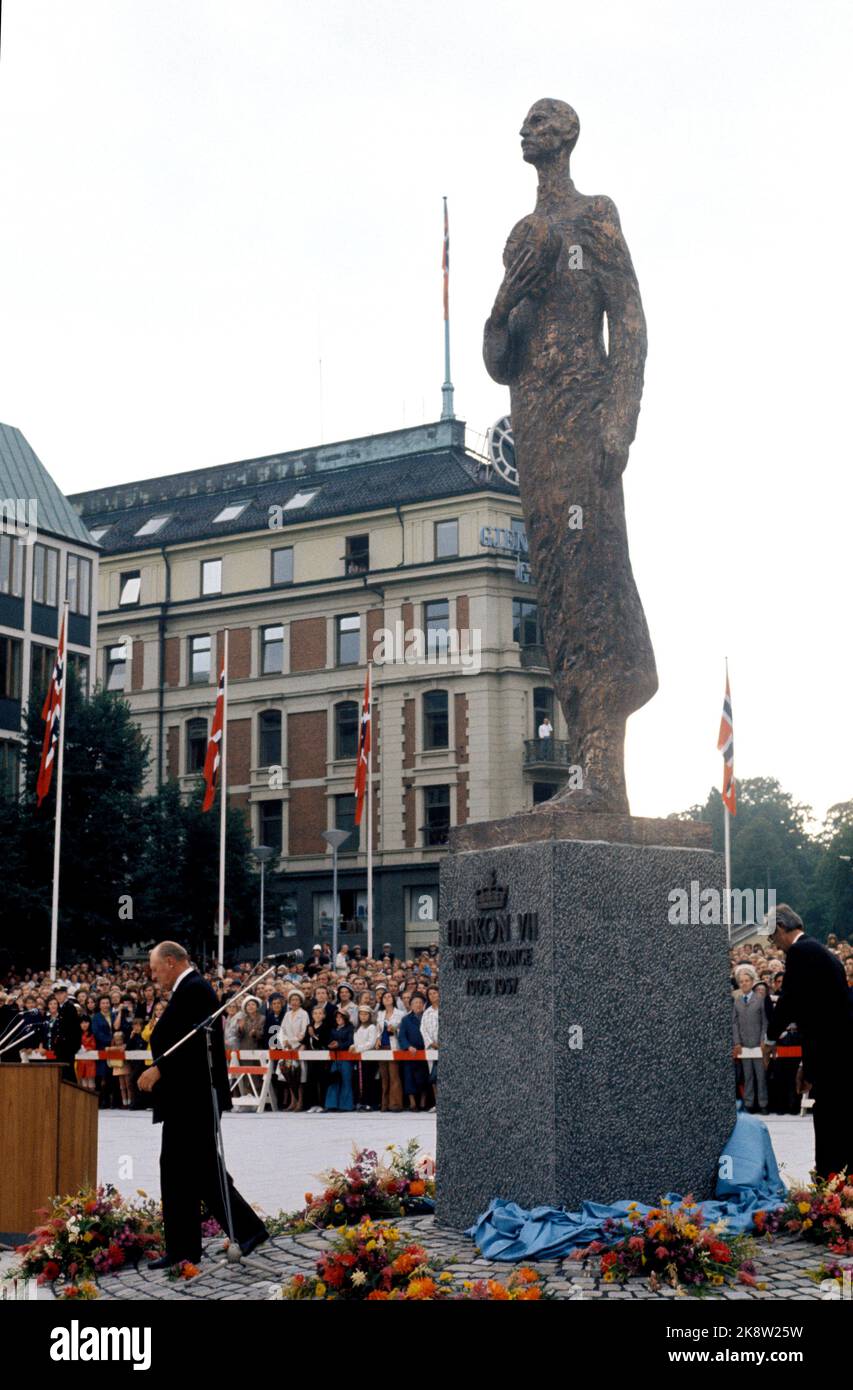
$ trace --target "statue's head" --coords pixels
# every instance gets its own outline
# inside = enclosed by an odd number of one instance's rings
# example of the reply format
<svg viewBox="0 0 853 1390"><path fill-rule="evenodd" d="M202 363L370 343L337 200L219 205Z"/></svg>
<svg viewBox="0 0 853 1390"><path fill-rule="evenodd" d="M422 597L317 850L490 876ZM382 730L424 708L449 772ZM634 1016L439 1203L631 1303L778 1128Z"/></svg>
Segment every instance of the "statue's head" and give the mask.
<svg viewBox="0 0 853 1390"><path fill-rule="evenodd" d="M520 131L522 142L522 153L524 160L536 166L553 158L564 151L570 154L579 136L579 118L573 108L565 102L555 99L542 99L533 105L525 118Z"/></svg>

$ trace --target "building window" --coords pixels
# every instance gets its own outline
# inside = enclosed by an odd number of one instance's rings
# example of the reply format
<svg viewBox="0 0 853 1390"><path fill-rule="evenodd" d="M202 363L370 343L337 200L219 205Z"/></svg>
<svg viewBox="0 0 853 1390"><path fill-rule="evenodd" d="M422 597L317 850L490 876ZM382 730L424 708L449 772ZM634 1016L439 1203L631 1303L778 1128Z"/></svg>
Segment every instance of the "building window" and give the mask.
<svg viewBox="0 0 853 1390"><path fill-rule="evenodd" d="M316 495L316 490L308 492L297 491L282 507L282 511L298 510L307 506L313 499Z"/></svg>
<svg viewBox="0 0 853 1390"><path fill-rule="evenodd" d="M448 649L449 609L449 604L447 600L429 602L424 605L424 626L426 635L427 651L428 656L446 654Z"/></svg>
<svg viewBox="0 0 853 1390"><path fill-rule="evenodd" d="M559 787L557 784L535 782L533 785L533 804L537 805L549 800L558 793Z"/></svg>
<svg viewBox="0 0 853 1390"><path fill-rule="evenodd" d="M435 558L440 559L458 556L459 552L458 519L440 521L435 523Z"/></svg>
<svg viewBox="0 0 853 1390"><path fill-rule="evenodd" d="M58 579L58 551L52 547L36 544L34 548L33 575L33 602L53 607L57 607Z"/></svg>
<svg viewBox="0 0 853 1390"><path fill-rule="evenodd" d="M349 837L340 847L339 854L346 854L357 853L359 849L360 827L355 824L356 798L353 794L335 795L335 827L348 833Z"/></svg>
<svg viewBox="0 0 853 1390"><path fill-rule="evenodd" d="M209 635L190 637L190 683L207 683L210 677L211 663L211 639Z"/></svg>
<svg viewBox="0 0 853 1390"><path fill-rule="evenodd" d="M170 519L168 514L151 517L135 532L135 536L142 537L156 534L165 524Z"/></svg>
<svg viewBox="0 0 853 1390"><path fill-rule="evenodd" d="M359 726L359 707L357 702L345 701L336 705L334 713L335 739L335 759L355 759L358 754Z"/></svg>
<svg viewBox="0 0 853 1390"><path fill-rule="evenodd" d="M111 691L124 691L126 687L128 657L126 645L118 645L107 648L106 665L106 688Z"/></svg>
<svg viewBox="0 0 853 1390"><path fill-rule="evenodd" d="M541 645L542 639L539 621L539 611L537 602L521 599L513 599L513 641L523 647Z"/></svg>
<svg viewBox="0 0 853 1390"><path fill-rule="evenodd" d="M538 737L538 731L546 717L554 727L554 691L549 688L535 688L533 692L533 736Z"/></svg>
<svg viewBox="0 0 853 1390"><path fill-rule="evenodd" d="M30 649L30 699L35 703L41 704L44 700L51 677L56 657L56 649L32 643Z"/></svg>
<svg viewBox="0 0 853 1390"><path fill-rule="evenodd" d="M448 748L449 736L448 692L444 691L429 691L423 695L423 749Z"/></svg>
<svg viewBox="0 0 853 1390"><path fill-rule="evenodd" d="M9 799L17 796L19 788L19 747L14 741L5 740L0 743L0 798Z"/></svg>
<svg viewBox="0 0 853 1390"><path fill-rule="evenodd" d="M67 557L66 591L70 612L89 617L91 590L91 560L69 553Z"/></svg>
<svg viewBox="0 0 853 1390"><path fill-rule="evenodd" d="M261 674L278 674L283 672L284 648L284 629L282 625L276 625L261 628Z"/></svg>
<svg viewBox="0 0 853 1390"><path fill-rule="evenodd" d="M336 618L336 662L338 666L358 664L360 655L360 633L361 621L359 615L347 615Z"/></svg>
<svg viewBox="0 0 853 1390"><path fill-rule="evenodd" d="M345 572L346 576L365 574L369 571L369 534L360 535L346 537Z"/></svg>
<svg viewBox="0 0 853 1390"><path fill-rule="evenodd" d="M201 596L220 594L222 590L222 563L221 559L201 561Z"/></svg>
<svg viewBox="0 0 853 1390"><path fill-rule="evenodd" d="M0 532L0 593L13 596L21 597L23 593L23 559L24 551L21 537Z"/></svg>
<svg viewBox="0 0 853 1390"><path fill-rule="evenodd" d="M279 856L282 851L283 842L282 827L282 802L268 800L259 803L259 843L275 850Z"/></svg>
<svg viewBox="0 0 853 1390"><path fill-rule="evenodd" d="M96 543L100 544L104 536L110 528L110 525L102 525L90 530L90 534L92 538Z"/></svg>
<svg viewBox="0 0 853 1390"><path fill-rule="evenodd" d="M270 710L261 712L259 716L259 766L263 767L278 766L281 762L282 738L282 717L279 711Z"/></svg>
<svg viewBox="0 0 853 1390"><path fill-rule="evenodd" d="M272 550L272 584L275 586L289 584L293 582L294 567L292 546Z"/></svg>
<svg viewBox="0 0 853 1390"><path fill-rule="evenodd" d="M237 519L248 506L248 501L242 503L226 505L213 519L213 524L226 523Z"/></svg>
<svg viewBox="0 0 853 1390"><path fill-rule="evenodd" d="M21 682L23 644L20 640L0 635L0 698L15 700L20 700L22 691Z"/></svg>
<svg viewBox="0 0 853 1390"><path fill-rule="evenodd" d="M193 774L203 770L206 758L208 739L208 730L207 721L202 718L195 718L188 721L186 725L186 773Z"/></svg>
<svg viewBox="0 0 853 1390"><path fill-rule="evenodd" d="M74 671L76 675L82 691L85 695L88 691L89 681L89 662L88 658L78 653L72 652L68 652L68 662L69 670Z"/></svg>
<svg viewBox="0 0 853 1390"><path fill-rule="evenodd" d="M424 842L428 847L447 844L450 825L450 785L426 787L424 793L425 820L424 831Z"/></svg>
<svg viewBox="0 0 853 1390"><path fill-rule="evenodd" d="M141 575L139 571L123 572L120 578L120 589L119 606L127 606L138 604L140 599L141 581Z"/></svg>

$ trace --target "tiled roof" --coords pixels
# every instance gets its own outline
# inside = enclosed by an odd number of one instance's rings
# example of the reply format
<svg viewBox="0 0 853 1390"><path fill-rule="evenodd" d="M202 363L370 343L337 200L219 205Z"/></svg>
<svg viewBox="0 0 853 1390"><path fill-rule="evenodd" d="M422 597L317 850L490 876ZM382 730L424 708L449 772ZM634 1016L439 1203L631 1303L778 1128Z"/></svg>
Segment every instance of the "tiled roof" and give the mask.
<svg viewBox="0 0 853 1390"><path fill-rule="evenodd" d="M33 500L37 505L36 530L92 547L96 545L77 512L54 482L47 470L19 429L0 422L0 499L7 502L19 500L27 505L26 513L29 518L29 505Z"/></svg>
<svg viewBox="0 0 853 1390"><path fill-rule="evenodd" d="M245 485L214 492L205 490L168 496L165 486L157 499L123 508L104 507L104 492L77 495L74 500L91 531L108 526L100 542L103 553L117 553L266 530L270 525L270 508L283 508L298 494L314 494L306 504L275 514L276 525L285 528L314 520L475 493L489 488L517 498L517 490L492 473L488 481L478 473L478 459L453 445L423 453L341 466L325 471L290 476L258 484L247 477ZM234 520L218 523L213 521L226 505L247 504ZM164 516L168 518L155 533L141 537L136 534L148 519ZM89 498L101 508L88 510Z"/></svg>

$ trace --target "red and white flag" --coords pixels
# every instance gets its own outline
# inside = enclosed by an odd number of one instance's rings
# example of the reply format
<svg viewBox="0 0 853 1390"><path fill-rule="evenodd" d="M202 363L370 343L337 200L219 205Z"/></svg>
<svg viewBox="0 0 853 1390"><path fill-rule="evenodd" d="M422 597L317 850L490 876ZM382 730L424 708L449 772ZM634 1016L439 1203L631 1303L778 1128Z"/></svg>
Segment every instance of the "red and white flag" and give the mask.
<svg viewBox="0 0 853 1390"><path fill-rule="evenodd" d="M42 711L45 727L41 759L36 786L38 806L49 793L59 745L61 722L63 717L66 633L66 614L63 613L56 660Z"/></svg>
<svg viewBox="0 0 853 1390"><path fill-rule="evenodd" d="M354 787L356 798L355 824L360 826L370 766L371 732L371 666L368 665L361 717L358 756Z"/></svg>
<svg viewBox="0 0 853 1390"><path fill-rule="evenodd" d="M221 760L226 673L224 663L220 675L216 705L208 742L204 767L204 778L206 786L202 807L203 812L209 811L214 803Z"/></svg>
<svg viewBox="0 0 853 1390"><path fill-rule="evenodd" d="M728 672L726 671L726 687L717 748L723 753L724 765L722 800L732 817L736 814L736 787L733 769L733 725L732 708Z"/></svg>

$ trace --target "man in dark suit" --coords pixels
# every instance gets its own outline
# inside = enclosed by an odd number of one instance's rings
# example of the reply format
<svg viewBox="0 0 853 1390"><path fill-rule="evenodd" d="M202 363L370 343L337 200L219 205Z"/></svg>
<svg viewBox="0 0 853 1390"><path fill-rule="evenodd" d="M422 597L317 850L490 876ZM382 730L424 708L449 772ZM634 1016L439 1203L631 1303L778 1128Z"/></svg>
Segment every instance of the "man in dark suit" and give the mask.
<svg viewBox="0 0 853 1390"><path fill-rule="evenodd" d="M183 1261L197 1262L201 1256L202 1201L224 1230L229 1228L217 1156L205 1033L202 1029L166 1058L163 1054L218 1007L211 985L192 967L185 949L175 942L161 942L150 954L151 975L162 990L171 990L171 999L152 1033L150 1045L156 1064L145 1070L138 1083L141 1090L152 1092L154 1123L163 1122L160 1168L166 1254L151 1263L150 1268L164 1268ZM226 1173L235 1238L245 1255L269 1238L265 1225L235 1189L232 1179ZM231 1109L221 1019L212 1029L213 1072L219 1111Z"/></svg>
<svg viewBox="0 0 853 1390"><path fill-rule="evenodd" d="M815 1170L823 1179L844 1169L853 1174L853 1103L851 1099L850 1065L853 1054L853 1000L840 960L817 941L805 936L801 918L785 904L777 906L766 918L772 944L786 953L786 965L781 993L768 1023L767 1037L775 1041L792 1021L798 1024L803 1046L803 1078L810 1084L814 1094Z"/></svg>
<svg viewBox="0 0 853 1390"><path fill-rule="evenodd" d="M58 1005L58 1024L54 1038L54 1050L56 1058L64 1063L62 1079L76 1084L75 1055L80 1048L82 1034L79 1011L71 999L65 986L57 986L54 992Z"/></svg>

